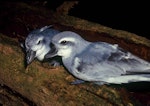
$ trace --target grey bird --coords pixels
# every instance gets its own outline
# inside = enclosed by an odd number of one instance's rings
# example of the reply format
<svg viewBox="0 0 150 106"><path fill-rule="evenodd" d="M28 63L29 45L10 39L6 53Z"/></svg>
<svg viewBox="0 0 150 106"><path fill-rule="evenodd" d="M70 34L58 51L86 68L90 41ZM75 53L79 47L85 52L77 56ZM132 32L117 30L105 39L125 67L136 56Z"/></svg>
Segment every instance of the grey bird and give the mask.
<svg viewBox="0 0 150 106"><path fill-rule="evenodd" d="M44 56L47 54L50 49L51 49L49 45L50 45L52 37L56 34L57 34L61 31L56 30L52 28L49 28L53 26L52 25L48 26L45 26L39 29L36 29L30 32L26 38L24 43L21 44L21 46L24 50L25 48L26 56L26 61L27 65L31 63L35 58L39 60L39 61L43 61L44 60ZM59 65L59 62L58 62L54 60L50 63L53 64L55 66Z"/></svg>
<svg viewBox="0 0 150 106"><path fill-rule="evenodd" d="M61 56L64 65L70 73L74 76L80 80L73 82L75 84L87 81L93 82L100 85L103 84L119 84L133 82L146 81L150 81L150 63L136 56L120 47L116 44L111 44L104 42L91 42L87 41L81 37L81 36L74 32L70 31L64 31L58 34L57 34L52 38L51 45L50 45L52 49L45 55L45 58L50 58L56 56Z"/></svg>

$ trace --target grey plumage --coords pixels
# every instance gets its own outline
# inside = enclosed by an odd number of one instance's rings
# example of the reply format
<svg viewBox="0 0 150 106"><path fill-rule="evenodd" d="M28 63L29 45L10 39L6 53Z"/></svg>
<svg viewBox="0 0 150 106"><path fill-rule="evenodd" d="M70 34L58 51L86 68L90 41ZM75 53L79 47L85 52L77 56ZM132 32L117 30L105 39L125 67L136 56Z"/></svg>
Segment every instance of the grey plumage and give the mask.
<svg viewBox="0 0 150 106"><path fill-rule="evenodd" d="M61 31L56 30L52 28L49 28L52 26L46 26L39 29L36 29L29 33L29 34L26 38L24 44L20 45L25 49L26 55L26 60L27 64L29 64L36 58L41 61L44 60L45 53L46 55L50 49L51 49L49 45L50 45L52 37L56 34L57 34ZM60 64L57 62L56 63L54 59L53 64L58 65L56 64Z"/></svg>
<svg viewBox="0 0 150 106"><path fill-rule="evenodd" d="M140 58L121 48L116 44L111 44L104 42L91 42L84 40L81 36L76 33L69 31L65 31L55 35L52 39L52 42L53 50L49 51L49 53L44 57L47 58L53 57L57 55L62 56L62 60L64 65L72 75L84 81L91 81L100 84L109 83L113 83L118 84L131 82L144 81L150 81L150 63Z"/></svg>

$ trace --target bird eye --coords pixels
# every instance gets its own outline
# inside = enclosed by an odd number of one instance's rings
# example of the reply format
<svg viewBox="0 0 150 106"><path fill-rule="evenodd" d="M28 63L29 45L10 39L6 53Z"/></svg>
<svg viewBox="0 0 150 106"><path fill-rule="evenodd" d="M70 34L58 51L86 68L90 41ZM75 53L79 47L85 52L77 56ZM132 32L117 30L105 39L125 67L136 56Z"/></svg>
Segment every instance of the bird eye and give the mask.
<svg viewBox="0 0 150 106"><path fill-rule="evenodd" d="M37 44L38 46L41 42L41 41L40 39Z"/></svg>
<svg viewBox="0 0 150 106"><path fill-rule="evenodd" d="M64 40L60 42L61 44L66 45L68 43L66 42L68 41Z"/></svg>

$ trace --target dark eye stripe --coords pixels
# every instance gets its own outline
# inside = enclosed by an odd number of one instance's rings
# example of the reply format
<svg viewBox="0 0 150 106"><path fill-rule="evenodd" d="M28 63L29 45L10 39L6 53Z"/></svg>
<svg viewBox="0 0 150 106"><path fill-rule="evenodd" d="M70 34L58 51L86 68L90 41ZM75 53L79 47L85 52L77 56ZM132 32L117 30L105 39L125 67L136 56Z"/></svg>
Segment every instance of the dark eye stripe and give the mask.
<svg viewBox="0 0 150 106"><path fill-rule="evenodd" d="M41 42L41 41L40 39L37 44L38 46Z"/></svg>
<svg viewBox="0 0 150 106"><path fill-rule="evenodd" d="M59 43L65 45L68 43L66 42L68 41L64 40Z"/></svg>

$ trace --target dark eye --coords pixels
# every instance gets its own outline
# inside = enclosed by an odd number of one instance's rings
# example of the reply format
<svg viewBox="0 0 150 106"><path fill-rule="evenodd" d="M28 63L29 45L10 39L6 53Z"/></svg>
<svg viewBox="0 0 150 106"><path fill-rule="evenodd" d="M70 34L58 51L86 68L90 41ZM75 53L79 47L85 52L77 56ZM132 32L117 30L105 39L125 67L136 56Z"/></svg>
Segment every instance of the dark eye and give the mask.
<svg viewBox="0 0 150 106"><path fill-rule="evenodd" d="M41 42L41 41L40 39L37 44L38 46Z"/></svg>
<svg viewBox="0 0 150 106"><path fill-rule="evenodd" d="M67 41L66 40L59 42L63 45L66 45L67 43Z"/></svg>

